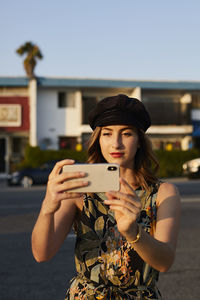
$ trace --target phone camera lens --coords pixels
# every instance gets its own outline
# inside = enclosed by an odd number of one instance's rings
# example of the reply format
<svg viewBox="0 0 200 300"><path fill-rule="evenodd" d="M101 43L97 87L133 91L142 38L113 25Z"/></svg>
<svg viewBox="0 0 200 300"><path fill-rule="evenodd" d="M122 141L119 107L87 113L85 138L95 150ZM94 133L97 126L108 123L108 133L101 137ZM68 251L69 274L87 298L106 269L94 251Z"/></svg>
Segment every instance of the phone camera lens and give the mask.
<svg viewBox="0 0 200 300"><path fill-rule="evenodd" d="M115 166L109 166L108 169L110 171L116 171L117 169L117 167Z"/></svg>

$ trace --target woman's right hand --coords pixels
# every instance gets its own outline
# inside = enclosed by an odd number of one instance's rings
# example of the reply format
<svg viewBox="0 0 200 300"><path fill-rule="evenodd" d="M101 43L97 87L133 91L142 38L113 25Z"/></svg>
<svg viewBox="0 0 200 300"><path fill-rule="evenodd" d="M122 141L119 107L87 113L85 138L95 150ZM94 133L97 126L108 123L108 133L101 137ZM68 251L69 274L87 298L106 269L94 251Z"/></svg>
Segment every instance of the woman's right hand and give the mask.
<svg viewBox="0 0 200 300"><path fill-rule="evenodd" d="M86 174L81 172L72 172L74 173L66 172L61 172L64 165L74 164L75 161L70 159L66 159L61 161L57 162L49 176L46 193L43 203L43 210L45 214L50 214L54 213L58 210L60 206L62 201L69 199L81 197L84 194L80 193L73 192L73 189L77 187L87 186L89 182L83 180L79 180L84 177L85 177ZM70 180L74 178L80 179L76 181L74 181Z"/></svg>

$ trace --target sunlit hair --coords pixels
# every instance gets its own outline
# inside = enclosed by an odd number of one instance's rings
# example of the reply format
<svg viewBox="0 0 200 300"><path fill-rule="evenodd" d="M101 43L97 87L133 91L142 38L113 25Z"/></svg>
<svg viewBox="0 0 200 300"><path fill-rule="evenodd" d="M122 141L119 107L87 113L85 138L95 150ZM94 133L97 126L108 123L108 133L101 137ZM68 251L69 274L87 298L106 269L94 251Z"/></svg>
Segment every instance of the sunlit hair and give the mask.
<svg viewBox="0 0 200 300"><path fill-rule="evenodd" d="M137 151L135 156L135 160L133 168L136 178L137 184L139 184L143 189L148 190L148 186L150 183L154 183L158 180L156 176L156 173L159 167L158 162L152 150L151 143L149 139L141 129L134 128L138 134L139 142L139 147ZM91 136L88 142L88 163L101 163L106 162L101 152L99 141L99 139L101 132L101 127L96 127Z"/></svg>

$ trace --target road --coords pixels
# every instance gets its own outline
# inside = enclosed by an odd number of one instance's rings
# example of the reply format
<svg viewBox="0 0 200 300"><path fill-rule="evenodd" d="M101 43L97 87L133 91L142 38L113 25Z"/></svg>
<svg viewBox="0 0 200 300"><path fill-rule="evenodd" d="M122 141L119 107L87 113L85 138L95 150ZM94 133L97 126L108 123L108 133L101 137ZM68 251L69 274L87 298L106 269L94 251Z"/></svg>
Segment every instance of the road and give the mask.
<svg viewBox="0 0 200 300"><path fill-rule="evenodd" d="M73 234L70 234L57 254L51 261L39 264L35 262L32 256L30 242L31 232L39 210L45 191L45 187L35 187L28 189L17 187L8 188L4 184L0 184L0 299L11 300L59 300L64 299L65 291L69 284L69 281L75 273L73 257L73 252L75 239ZM199 299L200 291L199 281L200 277L200 236L199 232L200 224L200 180L189 181L180 179L176 179L175 183L179 189L182 197L182 213L181 228L178 243L176 260L171 269L166 273L160 274L159 286L161 290L164 300L194 300Z"/></svg>

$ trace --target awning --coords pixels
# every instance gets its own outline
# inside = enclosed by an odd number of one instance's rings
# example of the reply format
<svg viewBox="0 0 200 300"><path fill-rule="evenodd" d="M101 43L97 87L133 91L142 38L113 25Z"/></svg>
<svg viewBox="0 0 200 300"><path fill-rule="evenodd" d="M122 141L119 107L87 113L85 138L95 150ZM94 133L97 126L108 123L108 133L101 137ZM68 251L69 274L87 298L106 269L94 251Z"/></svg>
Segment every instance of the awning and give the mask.
<svg viewBox="0 0 200 300"><path fill-rule="evenodd" d="M200 137L200 120L196 121L192 121L193 129L193 131L192 136L195 137Z"/></svg>

